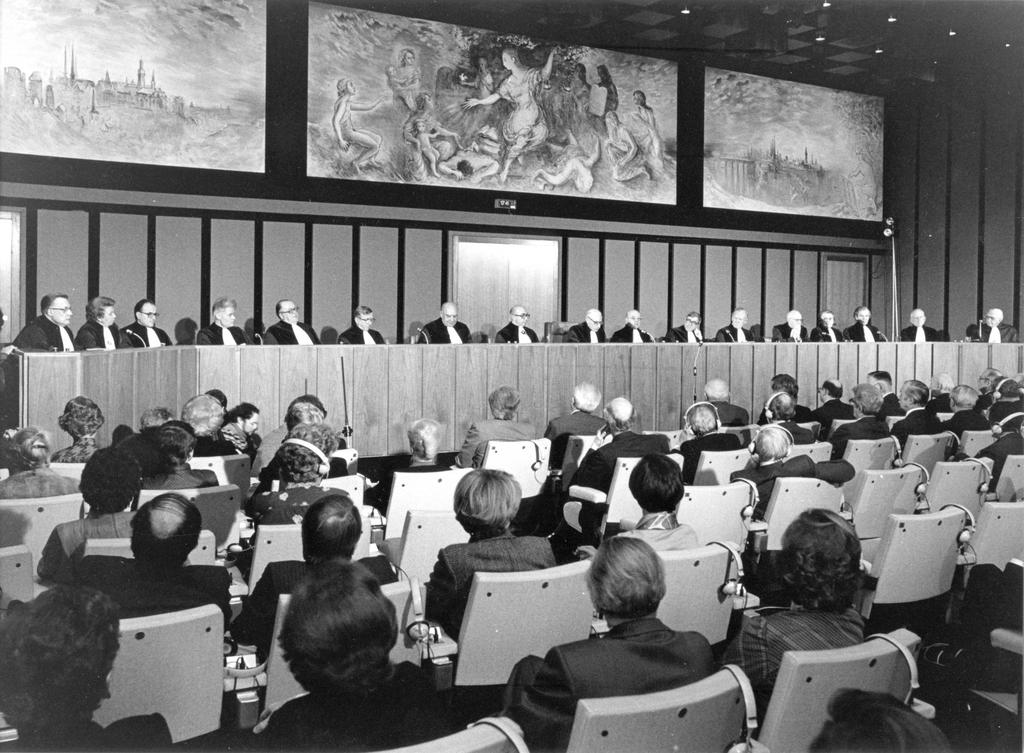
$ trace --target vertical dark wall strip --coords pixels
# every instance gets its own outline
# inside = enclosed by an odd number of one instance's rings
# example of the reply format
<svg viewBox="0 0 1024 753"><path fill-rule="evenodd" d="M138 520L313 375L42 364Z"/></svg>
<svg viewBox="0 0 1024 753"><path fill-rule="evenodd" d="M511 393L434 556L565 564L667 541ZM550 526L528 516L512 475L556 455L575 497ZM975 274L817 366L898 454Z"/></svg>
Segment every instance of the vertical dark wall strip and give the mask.
<svg viewBox="0 0 1024 753"><path fill-rule="evenodd" d="M211 216L202 216L201 222L200 267L200 327L204 327L210 323L211 291L211 265L212 261L211 242Z"/></svg>
<svg viewBox="0 0 1024 753"><path fill-rule="evenodd" d="M675 278L674 261L675 254L674 251L674 244L669 243L667 275L667 299L668 327L679 326L678 322L673 321L674 315L674 282Z"/></svg>
<svg viewBox="0 0 1024 753"><path fill-rule="evenodd" d="M404 226L399 226L397 244L397 271L396 279L397 295L396 318L396 328L395 343L403 343L405 312L405 299L404 295L405 287L406 243L406 234Z"/></svg>
<svg viewBox="0 0 1024 753"><path fill-rule="evenodd" d="M351 299L353 303L353 307L360 305L359 286L359 279L361 248L361 225L352 225L352 263L351 286Z"/></svg>
<svg viewBox="0 0 1024 753"><path fill-rule="evenodd" d="M313 282L313 242L314 238L313 223L305 223L304 250L303 298L303 305L305 321L312 321L314 317Z"/></svg>
<svg viewBox="0 0 1024 753"><path fill-rule="evenodd" d="M639 308L640 304L641 263L641 242L638 240L634 240L634 270L633 293L633 308Z"/></svg>
<svg viewBox="0 0 1024 753"><path fill-rule="evenodd" d="M979 149L979 158L978 231L978 244L977 297L977 314L980 319L983 312L984 299L985 249L985 218L987 150L987 120L985 103L983 102L979 115L978 133Z"/></svg>
<svg viewBox="0 0 1024 753"><path fill-rule="evenodd" d="M25 257L24 274L25 278L24 321L30 323L38 314L38 293L37 289L38 263L38 210L33 206L27 206L26 210L25 235Z"/></svg>
<svg viewBox="0 0 1024 753"><path fill-rule="evenodd" d="M450 284L449 278L450 262L450 231L442 231L442 237L441 260L441 295L442 301L437 305L440 309L440 303L448 301Z"/></svg>
<svg viewBox="0 0 1024 753"><path fill-rule="evenodd" d="M88 212L88 238L87 261L87 283L88 299L99 295L100 279L100 213L96 210Z"/></svg>
<svg viewBox="0 0 1024 753"><path fill-rule="evenodd" d="M598 301L597 306L603 313L605 306L605 272L606 250L606 240L603 236L599 241L598 276Z"/></svg>
<svg viewBox="0 0 1024 753"><path fill-rule="evenodd" d="M809 321L813 318L814 325L810 326L805 323L809 330L817 325L819 312L822 310L822 291L823 279L822 275L823 269L823 253L818 253L816 257L816 273L817 285L815 305L815 310L812 317L809 318L805 312L804 316L805 322Z"/></svg>
<svg viewBox="0 0 1024 753"><path fill-rule="evenodd" d="M758 317L759 321L763 322L766 314L767 290L767 246L761 246L761 260L760 309Z"/></svg>
<svg viewBox="0 0 1024 753"><path fill-rule="evenodd" d="M706 288L705 279L706 257L707 250L706 245L702 243L700 247L700 294L699 298L700 302L700 310L703 316L706 309Z"/></svg>
<svg viewBox="0 0 1024 753"><path fill-rule="evenodd" d="M788 249L789 259L789 274L788 301L787 308L792 309L793 305L795 288L794 287L795 265L795 255L792 249ZM764 321L762 314L762 322Z"/></svg>
<svg viewBox="0 0 1024 753"><path fill-rule="evenodd" d="M566 321L568 314L569 266L569 239L568 235L563 235L561 241L560 290L559 315L561 321Z"/></svg>
<svg viewBox="0 0 1024 753"><path fill-rule="evenodd" d="M1014 274L1013 294L1014 320L1020 330L1024 321L1024 309L1022 309L1022 293L1021 289L1024 284L1022 277L1022 253L1023 231L1024 217L1019 213L1015 216L1014 231L1014 262L1013 266ZM1024 206L1024 109L1018 96L1017 129L1015 139L1016 151L1015 206L1019 208Z"/></svg>
<svg viewBox="0 0 1024 753"><path fill-rule="evenodd" d="M146 278L146 297L151 300L155 299L156 291L156 263L157 259L156 250L156 215L148 215L147 220Z"/></svg>
<svg viewBox="0 0 1024 753"><path fill-rule="evenodd" d="M262 308L263 304L263 281L264 227L263 220L256 220L254 224L254 247L253 294L254 298L253 309L254 331L262 335L265 327Z"/></svg>
<svg viewBox="0 0 1024 753"><path fill-rule="evenodd" d="M737 304L737 280L738 276L737 265L737 246L733 245L731 248L731 264L732 276L730 294L730 307L734 309Z"/></svg>
<svg viewBox="0 0 1024 753"><path fill-rule="evenodd" d="M917 117L915 121L914 192L913 228L912 279L912 289L914 301L904 303L904 309L910 312L906 304L909 303L912 308L921 296L918 289L919 273L920 210L921 152L921 118Z"/></svg>
<svg viewBox="0 0 1024 753"><path fill-rule="evenodd" d="M944 258L943 312L943 328L948 335L950 331L950 290L952 286L950 281L951 261L951 234L952 230L953 156L952 142L954 135L952 97L953 97L951 86L946 104L946 117L945 190L944 217Z"/></svg>

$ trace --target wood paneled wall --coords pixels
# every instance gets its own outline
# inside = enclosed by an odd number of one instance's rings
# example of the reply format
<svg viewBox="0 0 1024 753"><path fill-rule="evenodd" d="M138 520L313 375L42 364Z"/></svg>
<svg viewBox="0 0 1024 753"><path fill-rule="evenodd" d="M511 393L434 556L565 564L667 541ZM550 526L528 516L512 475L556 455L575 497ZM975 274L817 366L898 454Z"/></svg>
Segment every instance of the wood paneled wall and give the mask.
<svg viewBox="0 0 1024 753"><path fill-rule="evenodd" d="M730 345L510 345L353 347L345 346L182 347L69 354L29 354L22 356L21 423L39 425L62 437L55 421L61 405L74 394L87 394L99 403L108 419L98 438L104 445L118 423L136 427L142 410L160 404L177 412L191 395L216 387L223 390L231 403L246 400L260 406L265 427L277 426L290 399L306 392L318 393L328 410L328 420L338 427L344 423L347 396L348 420L355 430L354 446L365 456L407 452L406 427L418 417L432 417L444 426L443 448L457 450L470 423L488 417L487 395L502 383L514 386L521 392L520 420L532 423L540 433L552 417L568 412L574 384L586 380L601 388L605 401L622 394L635 402L643 429L678 429L684 412L710 377L728 379L733 401L756 415L770 394L769 383L774 373L787 372L798 378L801 404L816 406L816 388L824 379L839 377L848 389L875 368L889 370L897 383L913 377L927 382L935 372L946 371L958 382L975 384L981 371L991 365L1013 375L1024 369L1024 346L945 343Z"/></svg>

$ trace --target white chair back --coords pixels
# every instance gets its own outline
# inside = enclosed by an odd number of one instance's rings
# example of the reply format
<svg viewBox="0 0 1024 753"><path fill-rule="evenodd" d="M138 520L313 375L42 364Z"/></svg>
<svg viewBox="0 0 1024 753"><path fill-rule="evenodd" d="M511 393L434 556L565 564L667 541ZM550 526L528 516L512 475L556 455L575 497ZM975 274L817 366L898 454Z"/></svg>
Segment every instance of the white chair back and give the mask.
<svg viewBox="0 0 1024 753"><path fill-rule="evenodd" d="M641 459L637 457L631 458L621 457L615 460L615 466L606 499L608 506L605 524L609 522L618 524L620 520L639 521L643 513L638 503L629 488L629 477Z"/></svg>
<svg viewBox="0 0 1024 753"><path fill-rule="evenodd" d="M436 472L410 473L395 472L386 516L385 539L398 539L401 535L407 512L412 509L425 510L443 510L452 511L454 507L454 492L459 480L472 469L454 469Z"/></svg>
<svg viewBox="0 0 1024 753"><path fill-rule="evenodd" d="M12 599L26 602L34 599L34 576L32 555L27 546L23 545L0 547L0 608L5 608Z"/></svg>
<svg viewBox="0 0 1024 753"><path fill-rule="evenodd" d="M915 466L906 466L887 470L862 470L845 489L845 497L853 515L853 523L858 536L862 541L881 537L888 515L893 514L912 514L916 506L916 487L925 481L926 472Z"/></svg>
<svg viewBox="0 0 1024 753"><path fill-rule="evenodd" d="M983 449L995 442L996 438L990 430L966 430L961 433L959 451L970 457L974 457Z"/></svg>
<svg viewBox="0 0 1024 753"><path fill-rule="evenodd" d="M197 506L202 516L202 527L214 533L217 549L222 551L229 543L237 543L238 537L239 515L241 511L242 497L239 487L231 485L191 489L159 490L144 490L140 492L140 506L160 495L171 492L183 495Z"/></svg>
<svg viewBox="0 0 1024 753"><path fill-rule="evenodd" d="M300 524L283 524L281 525L258 525L254 539L253 556L248 581L250 594L269 563L281 561L304 561Z"/></svg>
<svg viewBox="0 0 1024 753"><path fill-rule="evenodd" d="M77 463L51 462L49 465L50 469L59 475L79 481L80 481L85 464L85 462Z"/></svg>
<svg viewBox="0 0 1024 753"><path fill-rule="evenodd" d="M702 451L699 457L694 477L694 485L720 485L730 484L731 473L744 469L751 458L749 450L743 448L739 450L721 451Z"/></svg>
<svg viewBox="0 0 1024 753"><path fill-rule="evenodd" d="M658 552L665 570L666 594L658 607L657 617L673 630L699 632L712 644L725 640L733 606L733 599L722 592L722 586L732 578L738 577L735 563L725 547L713 544L692 549Z"/></svg>
<svg viewBox="0 0 1024 753"><path fill-rule="evenodd" d="M347 474L350 475L357 473L359 454L356 448L347 448L337 450L331 453L331 458L339 458L345 460L347 468Z"/></svg>
<svg viewBox="0 0 1024 753"><path fill-rule="evenodd" d="M85 542L83 556L107 556L122 557L130 559L134 559L130 538L88 538ZM204 529L200 531L197 545L190 553L187 560L188 565L216 565L216 553L215 538L212 532Z"/></svg>
<svg viewBox="0 0 1024 753"><path fill-rule="evenodd" d="M408 577L418 579L422 584L428 581L441 549L451 544L464 543L469 540L469 535L458 521L452 509L444 511L431 511L412 510L407 513L405 524L402 534L400 549L395 563Z"/></svg>
<svg viewBox="0 0 1024 753"><path fill-rule="evenodd" d="M990 475L988 468L979 462L968 461L964 462L938 462L932 471L926 494L928 505L931 510L938 510L949 504L960 504L969 510L975 517L979 513L985 493L982 489Z"/></svg>
<svg viewBox="0 0 1024 753"><path fill-rule="evenodd" d="M266 668L267 681L264 708L275 710L288 701L307 694L306 690L296 680L283 656L283 651L279 642L280 635L291 598L291 594L279 594L271 643Z"/></svg>
<svg viewBox="0 0 1024 753"><path fill-rule="evenodd" d="M593 612L585 581L589 560L546 569L521 572L475 572L459 636L459 654L454 684L462 686L505 684L516 662L530 654L542 656L553 646L587 638L590 632Z"/></svg>
<svg viewBox="0 0 1024 753"><path fill-rule="evenodd" d="M397 623L397 641L390 654L390 658L393 663L407 661L419 666L421 662L421 645L409 637L405 628L412 623L424 620L423 607L425 600L425 587L421 580L404 578L400 573L398 582L381 585L381 592L391 601L395 608ZM413 598L412 586L418 590L420 599Z"/></svg>
<svg viewBox="0 0 1024 753"><path fill-rule="evenodd" d="M732 434L738 436L744 445L748 444L752 438L761 427L756 424L751 424L742 426L728 426L719 428L719 432L725 434Z"/></svg>
<svg viewBox="0 0 1024 753"><path fill-rule="evenodd" d="M110 678L110 696L94 714L94 720L104 726L128 716L156 713L164 715L174 742L190 739L219 729L223 690L223 613L216 605L204 605L193 609L120 620L120 646Z"/></svg>
<svg viewBox="0 0 1024 753"><path fill-rule="evenodd" d="M345 492L352 500L355 505L362 506L363 504L365 488L365 482L364 477L357 475L345 475L347 476L332 477L326 478L321 481L321 487Z"/></svg>
<svg viewBox="0 0 1024 753"><path fill-rule="evenodd" d="M571 435L568 440L561 469L561 475L563 486L567 486L577 471L582 461L591 448L596 435Z"/></svg>
<svg viewBox="0 0 1024 753"><path fill-rule="evenodd" d="M928 435L909 435L903 449L902 456L904 463L917 463L925 467L930 474L937 463L943 461L948 447L954 435L948 432L943 432L938 434Z"/></svg>
<svg viewBox="0 0 1024 753"><path fill-rule="evenodd" d="M43 498L12 499L0 500L0 547L25 545L31 554L33 563L37 565L41 558L43 550L54 528L61 523L78 520L81 514L83 499L80 493Z"/></svg>
<svg viewBox="0 0 1024 753"><path fill-rule="evenodd" d="M488 441L481 467L487 469L500 470L510 473L520 484L523 498L534 497L541 493L549 475L548 460L551 444L550 440L544 438L536 440Z"/></svg>
<svg viewBox="0 0 1024 753"><path fill-rule="evenodd" d="M835 432L838 427L855 421L858 419L833 419L829 430L828 437L831 437Z"/></svg>
<svg viewBox="0 0 1024 753"><path fill-rule="evenodd" d="M1016 500L1024 502L1024 455L1009 455L1005 461L995 491L999 501L1007 502Z"/></svg>
<svg viewBox="0 0 1024 753"><path fill-rule="evenodd" d="M1002 570L1012 558L1024 559L1024 502L986 502L976 517L976 527L969 544L969 551L973 551L975 558L975 564L994 564Z"/></svg>
<svg viewBox="0 0 1024 753"><path fill-rule="evenodd" d="M488 717L474 722L466 729L438 739L414 745L391 749L383 753L436 753L440 751L447 753L523 753L527 750L520 727L508 717Z"/></svg>
<svg viewBox="0 0 1024 753"><path fill-rule="evenodd" d="M893 437L886 437L877 439L848 440L843 458L852 464L856 472L863 470L882 470L892 468L896 444Z"/></svg>
<svg viewBox="0 0 1024 753"><path fill-rule="evenodd" d="M816 442L811 444L799 445L793 445L790 453L789 458L795 457L801 455L807 455L815 462L826 462L831 458L832 446L830 442Z"/></svg>
<svg viewBox="0 0 1024 753"><path fill-rule="evenodd" d="M250 487L251 460L248 455L242 454L202 457L194 457L189 460L188 467L193 470L212 470L216 475L220 486L234 485L247 493Z"/></svg>
<svg viewBox="0 0 1024 753"><path fill-rule="evenodd" d="M680 523L689 525L697 532L698 538L703 543L714 541L727 541L741 546L746 540L747 534L742 515L743 508L754 504L752 490L750 486L741 482L735 482L724 485L716 486L687 486L684 495L677 508L677 518Z"/></svg>
<svg viewBox="0 0 1024 753"><path fill-rule="evenodd" d="M782 537L787 527L804 511L813 508L824 508L839 514L842 501L842 490L820 479L797 477L781 477L776 479L772 494L765 511L764 519L768 526L767 543L767 551L777 551L782 549Z"/></svg>

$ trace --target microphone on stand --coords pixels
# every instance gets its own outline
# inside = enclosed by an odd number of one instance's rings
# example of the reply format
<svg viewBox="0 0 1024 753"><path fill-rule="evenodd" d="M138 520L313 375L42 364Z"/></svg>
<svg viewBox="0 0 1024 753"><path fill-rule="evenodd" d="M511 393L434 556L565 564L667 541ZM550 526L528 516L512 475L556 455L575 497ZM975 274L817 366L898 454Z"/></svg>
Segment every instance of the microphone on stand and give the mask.
<svg viewBox="0 0 1024 753"><path fill-rule="evenodd" d="M705 341L701 340L700 339L693 363L692 372L694 380L693 403L697 403L697 364L701 348Z"/></svg>
<svg viewBox="0 0 1024 753"><path fill-rule="evenodd" d="M984 323L984 319L978 319L978 333L977 342L983 342L984 340L982 333L982 328Z"/></svg>
<svg viewBox="0 0 1024 753"><path fill-rule="evenodd" d="M418 337L422 339L422 344L431 344L429 335L423 327L417 328Z"/></svg>

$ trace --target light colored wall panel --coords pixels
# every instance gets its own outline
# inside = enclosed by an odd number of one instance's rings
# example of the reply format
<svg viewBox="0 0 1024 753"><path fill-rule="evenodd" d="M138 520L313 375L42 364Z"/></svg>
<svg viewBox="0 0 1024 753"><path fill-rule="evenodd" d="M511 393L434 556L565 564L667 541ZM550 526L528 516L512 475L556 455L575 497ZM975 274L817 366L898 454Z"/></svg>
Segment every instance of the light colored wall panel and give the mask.
<svg viewBox="0 0 1024 753"><path fill-rule="evenodd" d="M949 217L950 255L954 263L956 288L949 293L948 328L952 339L963 339L966 326L978 319L981 304L977 300L976 282L978 278L978 225L980 148L979 137L980 125L979 121L980 111L978 92L971 86L962 86L950 100L951 133L950 152L950 180L954 191L955 209Z"/></svg>
<svg viewBox="0 0 1024 753"><path fill-rule="evenodd" d="M700 287L702 276L700 246L693 244L673 244L671 251L673 262L673 279L669 282L673 287L673 303L671 317L672 327L682 326L689 311L700 311ZM701 328L705 336L712 336L720 324L712 328L705 318ZM705 312L700 312L703 317Z"/></svg>
<svg viewBox="0 0 1024 753"><path fill-rule="evenodd" d="M598 306L598 277L599 243L595 238L569 238L567 268L568 269L566 317L568 321L581 322L587 309Z"/></svg>
<svg viewBox="0 0 1024 753"><path fill-rule="evenodd" d="M436 317L440 308L442 287L441 270L442 231L409 228L406 232L405 275L404 295L405 319L403 326L404 342L413 342L417 328Z"/></svg>
<svg viewBox="0 0 1024 753"><path fill-rule="evenodd" d="M375 328L391 341L395 339L398 325L396 317L398 296L397 283L398 245L398 230L394 228L361 227L359 286L360 299L355 305L367 305L373 308L376 317Z"/></svg>
<svg viewBox="0 0 1024 753"><path fill-rule="evenodd" d="M656 338L664 336L668 328L669 321L668 300L668 289L672 282L668 278L668 267L669 247L667 243L642 242L640 253L640 298L637 303L644 317L641 327Z"/></svg>
<svg viewBox="0 0 1024 753"><path fill-rule="evenodd" d="M768 248L766 252L764 277L766 290L764 319L762 323L765 329L765 334L770 337L772 326L785 321L785 316L790 308L789 296L790 284L790 249Z"/></svg>
<svg viewBox="0 0 1024 753"><path fill-rule="evenodd" d="M118 325L123 327L134 322L133 308L136 301L146 296L147 244L148 219L146 215L103 213L100 217L100 263L99 294L113 298L117 303Z"/></svg>
<svg viewBox="0 0 1024 753"><path fill-rule="evenodd" d="M716 330L729 324L732 305L732 249L728 246L706 246L704 277L703 283L705 292L705 333L712 336ZM736 304L747 306L751 324L756 320L757 301L743 301Z"/></svg>
<svg viewBox="0 0 1024 753"><path fill-rule="evenodd" d="M604 306L605 328L608 336L624 325L626 311L634 307L634 245L633 241L617 240L608 240L605 247Z"/></svg>
<svg viewBox="0 0 1024 753"><path fill-rule="evenodd" d="M351 300L352 240L352 228L348 226L318 224L313 227L313 302L311 320L314 327L323 340L323 329L328 327L334 330L334 341L339 333L351 326L351 315L354 305Z"/></svg>
<svg viewBox="0 0 1024 753"><path fill-rule="evenodd" d="M307 321L308 312L304 308L304 289L305 225L301 223L267 222L263 224L262 307L263 324L267 328L276 322L275 306L277 301L285 298L293 300L300 309L300 321Z"/></svg>
<svg viewBox="0 0 1024 753"><path fill-rule="evenodd" d="M221 220L215 219L211 221L210 304L221 296L236 299L236 325L248 330L247 323L253 316L254 264L254 244L255 230L253 221L243 220Z"/></svg>
<svg viewBox="0 0 1024 753"><path fill-rule="evenodd" d="M160 317L157 325L166 330L173 342L178 343L185 331L179 324L187 320L197 325L202 318L200 308L201 248L201 220L197 218L175 217L158 217L156 221L156 302Z"/></svg>
<svg viewBox="0 0 1024 753"><path fill-rule="evenodd" d="M1011 76L992 81L986 103L985 171L984 256L984 294L981 303L984 308L1001 307L1008 320L1013 320L1013 255L1015 224L1021 221L1015 210L1018 180L1024 167L1019 161L1010 158L1015 152L1015 140L1021 109L1020 101L1021 93L1016 77Z"/></svg>
<svg viewBox="0 0 1024 753"><path fill-rule="evenodd" d="M794 251L793 284L793 298L791 306L802 313L804 320L804 324L809 330L815 326L818 284L818 254L810 251ZM771 322L772 325L784 322L784 318Z"/></svg>
<svg viewBox="0 0 1024 753"><path fill-rule="evenodd" d="M746 305L748 309L748 315L751 322L761 321L762 315L761 309L762 265L762 253L760 248L750 247L738 247L736 258L737 273L736 278L736 300L739 305Z"/></svg>
<svg viewBox="0 0 1024 753"><path fill-rule="evenodd" d="M918 244L917 285L913 296L901 301L900 326L906 326L910 310L919 306L926 312L929 326L944 329L945 297L942 293L945 289L946 191L947 113L944 104L929 106L921 115L926 126L921 129L921 153L933 157L921 161L920 168L919 234L917 240Z"/></svg>
<svg viewBox="0 0 1024 753"><path fill-rule="evenodd" d="M88 251L88 213L81 211L38 210L38 231L37 292L39 298L48 293L60 292L69 295L74 312L70 327L74 333L85 321L85 304L87 299ZM38 300L32 308L38 313Z"/></svg>

